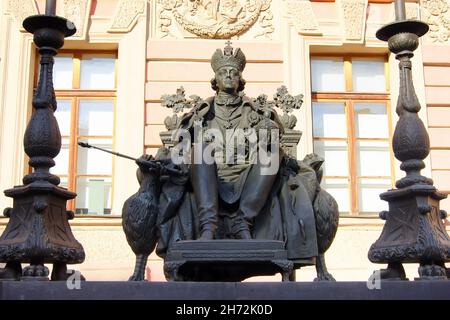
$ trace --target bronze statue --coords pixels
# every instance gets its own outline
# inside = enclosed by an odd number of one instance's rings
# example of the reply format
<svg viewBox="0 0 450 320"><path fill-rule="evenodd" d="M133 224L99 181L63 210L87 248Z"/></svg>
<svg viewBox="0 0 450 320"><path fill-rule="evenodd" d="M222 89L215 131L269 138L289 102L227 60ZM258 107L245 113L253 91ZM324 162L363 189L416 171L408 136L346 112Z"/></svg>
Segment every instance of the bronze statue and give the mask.
<svg viewBox="0 0 450 320"><path fill-rule="evenodd" d="M193 164L191 168L191 182L196 201L199 226L200 239L211 240L215 238L219 217L219 201L223 202L223 207L227 212L223 214L231 219L230 230L233 237L239 239L251 239L252 222L264 205L275 180L277 172L267 175L262 175L259 163L253 164L247 162L239 164L232 161L232 165L225 163L217 163L207 164L203 161L198 164ZM226 138L226 131L234 133L236 129L249 129L258 126L264 121L262 111L255 108L249 99L238 94L244 90L245 82L241 76L246 63L246 58L240 49L234 50L228 45L223 53L219 49L213 55L211 64L216 76L211 81L212 87L216 92L216 96L209 99L195 111L204 114L203 128L218 130ZM181 120L181 128L191 131L193 127L194 113L189 113ZM267 120L272 123L274 128L280 129L281 125L275 112L271 112ZM217 147L227 151L228 141L224 138ZM236 154L232 154L231 160L235 160ZM257 118L256 122L253 118Z"/></svg>
<svg viewBox="0 0 450 320"><path fill-rule="evenodd" d="M155 159L140 158L164 163L166 176L140 163L140 174L144 176L140 191L126 202L123 209L125 231L129 242L137 257L136 269L130 280L142 280L146 258L157 242L156 254L165 259L165 273L169 280L239 281L249 276L261 274L273 274L273 268L266 268L267 261L283 271L283 280L287 280L287 273L306 265L316 265L319 280L335 280L327 271L323 254L329 248L337 230L338 210L335 200L324 190L320 188L322 159L316 155L309 155L302 161L297 161L279 142L286 130L295 127L295 117L286 113L300 107L302 96L291 97L284 86L278 90L271 103L264 94L253 100L243 94L245 83L242 74L246 64L246 57L240 49L234 49L228 44L224 50L217 49L212 58L211 64L216 76L211 80L212 87L216 92L215 96L203 100L196 96L191 96L191 100L184 98L184 89L179 89L176 95L163 95L163 105L174 108L175 113L188 108L193 109L181 117L173 116L166 119L166 125L174 134L175 140L160 149ZM270 161L265 163L255 158L255 150L259 158L261 149ZM175 258L184 248L186 253L179 256L197 257L192 260ZM275 106L284 110L285 114L280 118L274 110ZM262 251L274 257L263 261ZM255 262L247 253L254 249ZM221 262L215 265L213 257L221 257ZM184 161L174 160L174 155L180 155ZM139 202L139 210L129 204ZM207 250L196 254L196 249ZM215 252L209 252L207 248L214 248ZM206 271L201 268L205 265L209 266ZM156 185L150 186L147 181L151 181ZM133 215L132 210L136 210L140 213ZM180 139L180 131L185 133ZM256 250L262 254L257 257Z"/></svg>

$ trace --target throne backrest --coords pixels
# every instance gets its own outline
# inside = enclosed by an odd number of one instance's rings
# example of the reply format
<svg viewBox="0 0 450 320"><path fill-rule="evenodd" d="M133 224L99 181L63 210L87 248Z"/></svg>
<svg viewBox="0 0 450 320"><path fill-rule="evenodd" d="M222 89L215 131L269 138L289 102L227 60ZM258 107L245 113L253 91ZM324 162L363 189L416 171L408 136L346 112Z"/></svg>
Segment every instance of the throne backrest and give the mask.
<svg viewBox="0 0 450 320"><path fill-rule="evenodd" d="M292 114L293 111L300 108L303 102L303 95L291 96L284 85L277 89L277 93L273 97L273 101L268 101L267 96L263 94L252 100L259 108L269 108L280 114L277 109L283 111L279 117L284 129L280 141L282 147L286 153L293 158L297 158L297 147L302 135L302 131L293 129L297 122L296 116ZM180 87L174 95L163 95L161 105L168 108L172 109L173 114L165 119L164 123L167 129L159 133L163 147L170 149L176 144L172 139L174 131L179 125L185 109L191 109L202 100L197 96L193 95L186 100L184 88Z"/></svg>

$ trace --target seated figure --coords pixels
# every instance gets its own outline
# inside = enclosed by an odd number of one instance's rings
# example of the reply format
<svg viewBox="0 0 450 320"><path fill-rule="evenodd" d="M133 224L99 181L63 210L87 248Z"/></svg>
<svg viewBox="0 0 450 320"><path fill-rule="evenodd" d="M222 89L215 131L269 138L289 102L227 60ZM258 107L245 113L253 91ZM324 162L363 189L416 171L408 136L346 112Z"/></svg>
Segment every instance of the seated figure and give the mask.
<svg viewBox="0 0 450 320"><path fill-rule="evenodd" d="M145 165L140 164L139 177L141 184L140 191L124 205L124 227L128 241L138 256L136 239L136 232L146 232L150 226L133 231L132 211L136 209L139 197L153 200L153 209L157 201L157 217L148 220L157 225L158 232L153 231L152 241L147 239L146 253L138 259L132 280L141 280L146 257L155 247L158 255L165 258L172 245L183 240L212 241L216 239L265 240L278 240L284 243L288 258L296 268L316 264L319 280L333 280L332 276L327 272L323 255L330 245L336 233L338 218L338 209L335 200L320 187L322 159L316 155L308 155L302 162L287 154L280 142L286 129L270 102L264 95L252 100L243 94L245 83L242 74L246 64L246 57L240 49L234 49L228 44L224 50L217 49L210 62L215 75L211 82L216 95L205 100L192 95L192 101L185 100L183 90L176 96L163 96L164 103L180 109L191 107L191 111L178 118L168 119L178 142L172 149L160 148L155 160L164 164L165 175L153 168L146 170ZM301 101L291 96L282 87L275 99L292 107L300 107ZM158 175L159 188L146 188L147 181L155 181L154 174ZM181 154L184 161L173 160ZM145 155L142 162L153 159ZM149 190L156 194L149 197ZM262 161L261 155L268 161Z"/></svg>

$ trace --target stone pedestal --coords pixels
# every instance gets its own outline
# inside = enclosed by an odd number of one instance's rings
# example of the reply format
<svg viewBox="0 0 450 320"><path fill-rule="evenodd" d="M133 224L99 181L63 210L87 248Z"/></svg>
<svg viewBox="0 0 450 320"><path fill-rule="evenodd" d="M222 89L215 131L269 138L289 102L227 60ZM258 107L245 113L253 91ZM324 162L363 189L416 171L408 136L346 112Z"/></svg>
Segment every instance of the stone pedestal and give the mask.
<svg viewBox="0 0 450 320"><path fill-rule="evenodd" d="M173 244L165 259L164 270L167 279L174 281L241 281L252 276L273 275L281 272L283 281L288 281L289 277L293 270L293 263L287 259L287 254L282 241L259 240L213 240L209 241L197 240L192 241L180 241Z"/></svg>
<svg viewBox="0 0 450 320"><path fill-rule="evenodd" d="M436 303L446 305L439 300L449 300L450 281L391 281L381 283L379 288L370 289L367 282L352 282L348 281L328 282L244 282L240 283L202 282L151 282L141 281L137 282L115 281L104 282L90 281L82 282L78 289L69 289L66 282L29 282L29 283L5 281L0 283L0 300L57 300L78 301L96 300L111 301L110 306L118 306L125 313L130 311L121 303L116 304L115 300L140 300L145 301L145 309L153 304L152 312L158 309L169 317L176 314L176 307L186 304L190 306L198 306L204 304L217 304L217 318L233 319L233 316L220 315L220 304L225 304L232 300L239 304L256 304L250 300L261 300L260 304L269 304L274 306L274 314L285 315L287 306L292 306L292 315L310 305L313 314L321 311L312 300L339 300L344 302L342 317L349 316L348 300L359 300L370 300L376 302L383 300L399 307L389 309L390 314L394 311L398 311L400 316L405 317L405 311L417 312L417 308L406 308L401 302L407 300L430 300ZM336 302L319 306L327 307L330 312L336 313ZM277 305L278 300L290 300L293 305L289 305L282 301ZM113 309L107 308L98 308L104 316L104 312ZM279 318L268 314L265 319ZM258 318L252 315L242 317L251 319ZM172 304L175 308L167 308L167 304ZM203 319L200 315L192 319ZM214 318L214 311L209 314Z"/></svg>

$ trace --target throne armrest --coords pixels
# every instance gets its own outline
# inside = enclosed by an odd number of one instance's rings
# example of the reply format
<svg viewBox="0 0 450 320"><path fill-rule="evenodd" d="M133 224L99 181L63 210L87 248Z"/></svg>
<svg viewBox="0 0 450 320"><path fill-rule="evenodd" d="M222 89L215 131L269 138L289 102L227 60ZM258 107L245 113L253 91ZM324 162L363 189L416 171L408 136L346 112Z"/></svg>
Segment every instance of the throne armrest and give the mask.
<svg viewBox="0 0 450 320"><path fill-rule="evenodd" d="M302 135L302 131L290 129L285 129L280 141L285 150L286 154L292 157L297 158L297 147Z"/></svg>

